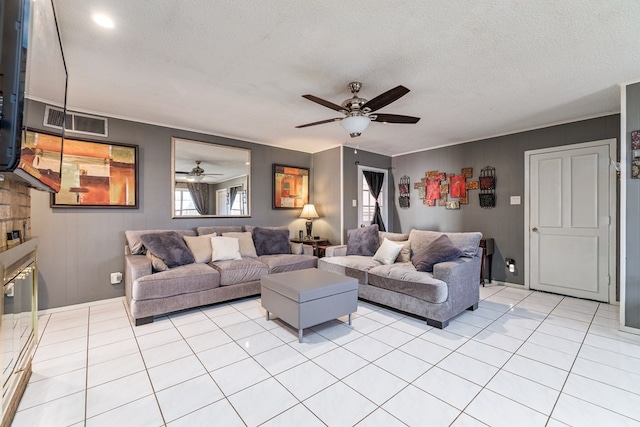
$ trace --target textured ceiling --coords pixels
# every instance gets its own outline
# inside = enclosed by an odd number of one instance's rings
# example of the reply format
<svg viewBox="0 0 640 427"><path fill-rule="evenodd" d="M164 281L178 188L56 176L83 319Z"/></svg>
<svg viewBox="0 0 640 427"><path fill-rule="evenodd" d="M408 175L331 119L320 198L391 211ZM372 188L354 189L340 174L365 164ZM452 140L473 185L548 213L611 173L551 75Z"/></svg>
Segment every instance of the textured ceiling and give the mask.
<svg viewBox="0 0 640 427"><path fill-rule="evenodd" d="M341 144L383 154L393 155L619 112L619 83L640 79L640 37L636 34L640 15L640 2L629 0L582 0L514 1L500 0L432 1L418 0L360 1L326 0L315 2L292 0L256 1L222 0L210 1L55 0L69 74L68 105L71 109L203 132L313 153ZM378 112L422 117L416 125L372 123L361 137L352 140L337 122L296 130L295 125L341 116L337 113L300 97L309 93L338 104L350 96L347 85L350 81L362 81L361 97L369 99L401 83L412 91ZM109 14L116 23L113 29L100 28L90 18L95 11Z"/></svg>

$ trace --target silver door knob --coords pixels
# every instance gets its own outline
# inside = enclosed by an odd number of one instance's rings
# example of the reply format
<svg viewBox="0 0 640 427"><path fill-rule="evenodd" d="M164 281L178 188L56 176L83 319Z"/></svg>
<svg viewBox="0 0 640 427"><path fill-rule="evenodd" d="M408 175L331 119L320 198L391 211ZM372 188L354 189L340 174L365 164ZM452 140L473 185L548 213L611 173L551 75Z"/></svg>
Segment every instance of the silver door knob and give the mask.
<svg viewBox="0 0 640 427"><path fill-rule="evenodd" d="M532 230L534 232L538 232L538 228L537 227L533 227Z"/></svg>

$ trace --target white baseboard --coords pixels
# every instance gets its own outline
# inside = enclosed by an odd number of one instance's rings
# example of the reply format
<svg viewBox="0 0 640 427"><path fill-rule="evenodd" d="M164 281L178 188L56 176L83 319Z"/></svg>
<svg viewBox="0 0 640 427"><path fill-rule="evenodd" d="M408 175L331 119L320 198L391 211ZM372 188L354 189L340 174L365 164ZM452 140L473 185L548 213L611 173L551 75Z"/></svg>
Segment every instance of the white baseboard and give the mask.
<svg viewBox="0 0 640 427"><path fill-rule="evenodd" d="M509 287L512 287L520 289L525 289L524 285L514 283L499 281L495 280L491 280L491 282L486 284L485 285L485 286L490 285L497 285Z"/></svg>
<svg viewBox="0 0 640 427"><path fill-rule="evenodd" d="M55 313L84 308L91 306L94 306L107 304L122 301L126 298L122 296L115 298L95 301L91 302L83 303L67 306L59 307L48 309L38 311L38 315L42 315Z"/></svg>

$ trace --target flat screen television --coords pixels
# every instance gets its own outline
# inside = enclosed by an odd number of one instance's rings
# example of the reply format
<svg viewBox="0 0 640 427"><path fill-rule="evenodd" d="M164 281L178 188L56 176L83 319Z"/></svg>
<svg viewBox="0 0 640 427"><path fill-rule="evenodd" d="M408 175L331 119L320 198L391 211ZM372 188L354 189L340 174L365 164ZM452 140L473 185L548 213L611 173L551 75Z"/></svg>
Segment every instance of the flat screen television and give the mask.
<svg viewBox="0 0 640 427"><path fill-rule="evenodd" d="M66 116L66 101L68 76L53 0L1 0L3 11L2 68L3 78L2 129L0 140L0 170L11 172L33 188L53 192L59 191L64 139L64 120ZM46 139L33 138L35 133L27 130L27 123L42 123L41 108L36 109L40 118L30 118L29 112L34 103L51 105L62 109L62 125L59 130L49 130Z"/></svg>

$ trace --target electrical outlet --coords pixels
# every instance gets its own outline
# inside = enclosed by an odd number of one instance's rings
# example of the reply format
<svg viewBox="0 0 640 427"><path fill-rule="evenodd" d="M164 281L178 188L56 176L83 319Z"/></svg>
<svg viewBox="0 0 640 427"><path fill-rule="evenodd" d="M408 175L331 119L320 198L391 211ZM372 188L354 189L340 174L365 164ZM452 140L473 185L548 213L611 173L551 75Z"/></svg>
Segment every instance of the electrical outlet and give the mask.
<svg viewBox="0 0 640 427"><path fill-rule="evenodd" d="M112 285L114 284L118 284L122 282L122 273L120 272L110 273L110 280Z"/></svg>

